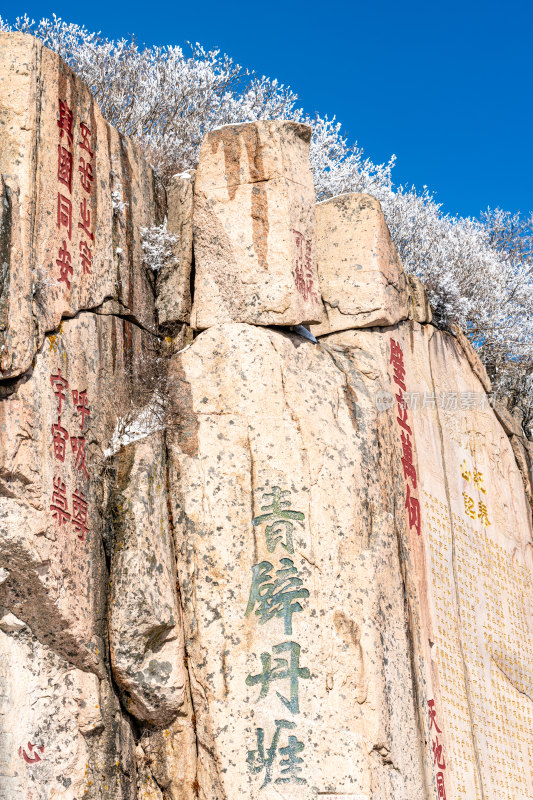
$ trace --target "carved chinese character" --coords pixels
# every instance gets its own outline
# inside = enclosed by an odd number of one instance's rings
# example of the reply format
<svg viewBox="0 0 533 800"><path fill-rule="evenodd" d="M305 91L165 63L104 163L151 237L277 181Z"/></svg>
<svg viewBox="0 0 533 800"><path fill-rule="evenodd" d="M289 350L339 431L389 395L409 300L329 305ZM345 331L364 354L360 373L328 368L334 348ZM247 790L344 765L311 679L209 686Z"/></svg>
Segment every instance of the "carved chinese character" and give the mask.
<svg viewBox="0 0 533 800"><path fill-rule="evenodd" d="M463 493L465 512L466 514L473 519L476 519L476 513L474 504L474 500L464 492Z"/></svg>
<svg viewBox="0 0 533 800"><path fill-rule="evenodd" d="M436 718L436 714L435 701L432 699L428 701L429 710L430 724L430 730L434 726L438 734L442 732L439 728L437 724Z"/></svg>
<svg viewBox="0 0 533 800"><path fill-rule="evenodd" d="M52 424L51 428L53 440L54 453L56 458L64 463L66 450L66 442L69 438L69 435L66 429L62 427L60 417L58 417L58 421L56 424Z"/></svg>
<svg viewBox="0 0 533 800"><path fill-rule="evenodd" d="M297 775L303 771L299 765L303 763L303 759L296 755L304 750L304 743L300 741L293 735L289 735L288 740L288 744L284 747L280 748L280 754L285 757L280 762L282 777L276 779L274 783L286 783L293 782L299 784L305 784L306 780Z"/></svg>
<svg viewBox="0 0 533 800"><path fill-rule="evenodd" d="M60 138L62 138L65 133L70 146L73 142L73 133L72 129L73 125L73 114L67 103L62 100L59 100L59 119L57 122L60 132Z"/></svg>
<svg viewBox="0 0 533 800"><path fill-rule="evenodd" d="M25 747L21 746L18 751L19 757L23 758L25 762L29 764L33 764L41 761L41 756L44 752L44 745L36 746L29 741Z"/></svg>
<svg viewBox="0 0 533 800"><path fill-rule="evenodd" d="M270 683L274 681L289 679L290 683L290 696L289 700L276 691L277 696L293 715L299 712L298 687L298 679L310 679L310 672L308 668L299 667L300 645L294 642L287 642L274 646L273 654L286 652L290 653L290 661L284 658L274 658L275 664L272 668L272 659L269 653L263 652L260 656L263 668L261 673L257 675L247 675L246 684L252 686L261 683L261 689L258 700L267 696L270 688Z"/></svg>
<svg viewBox="0 0 533 800"><path fill-rule="evenodd" d="M67 230L69 240L71 240L72 228L72 204L70 200L60 193L58 193L57 200L57 226L59 230L64 226Z"/></svg>
<svg viewBox="0 0 533 800"><path fill-rule="evenodd" d="M80 213L82 220L81 222L78 222L78 228L84 230L86 234L93 242L94 236L90 229L91 227L91 213L86 197L80 204Z"/></svg>
<svg viewBox="0 0 533 800"><path fill-rule="evenodd" d="M84 436L76 437L71 436L70 439L72 449L76 457L75 460L75 466L78 471L82 471L85 475L87 479L89 478L86 466L86 441Z"/></svg>
<svg viewBox="0 0 533 800"><path fill-rule="evenodd" d="M309 297L316 298L316 293L314 289L312 272L311 267L311 242L304 237L299 231L293 230L295 241L296 254L295 269L295 283L297 290L306 301Z"/></svg>
<svg viewBox="0 0 533 800"><path fill-rule="evenodd" d="M58 180L66 186L71 194L72 188L72 172L73 160L71 152L59 144L58 147Z"/></svg>
<svg viewBox="0 0 533 800"><path fill-rule="evenodd" d="M79 247L80 253L80 257L82 265L82 274L91 274L92 264L92 252L88 245L85 241L80 241Z"/></svg>
<svg viewBox="0 0 533 800"><path fill-rule="evenodd" d="M68 513L68 503L66 493L66 484L58 477L54 477L53 480L54 490L52 494L52 502L50 506L53 517L57 519L59 526L70 521L70 513Z"/></svg>
<svg viewBox="0 0 533 800"><path fill-rule="evenodd" d="M415 497L411 495L409 484L407 484L406 502L405 506L408 511L410 528L416 527L415 528L419 536L421 533L421 524L419 500Z"/></svg>
<svg viewBox="0 0 533 800"><path fill-rule="evenodd" d="M484 503L480 500L478 505L479 511L477 516L481 521L482 525L486 527L491 524L488 518L488 513L487 508Z"/></svg>
<svg viewBox="0 0 533 800"><path fill-rule="evenodd" d="M390 362L393 366L393 381L404 391L406 391L405 380L405 372L403 354L400 344L391 338L390 343L391 352L390 353Z"/></svg>
<svg viewBox="0 0 533 800"><path fill-rule="evenodd" d="M265 734L262 728L256 729L257 749L253 751L248 751L247 758L248 766L253 775L265 771L264 780L261 789L265 788L272 780L273 763L276 757L281 730L293 730L296 723L284 720L275 720L276 729L270 747L265 751L264 742ZM274 783L286 783L292 781L296 783L303 783L307 782L296 774L302 771L299 765L304 761L295 755L304 749L303 743L297 740L295 736L290 734L287 747L280 748L279 753L286 757L279 763L282 768L281 772L285 777L277 778Z"/></svg>
<svg viewBox="0 0 533 800"><path fill-rule="evenodd" d="M57 374L53 374L50 376L50 380L54 393L58 400L58 416L61 415L63 401L66 397L65 390L68 389L69 385L68 381L61 375L61 369L59 368Z"/></svg>
<svg viewBox="0 0 533 800"><path fill-rule="evenodd" d="M88 406L87 390L78 391L76 390L72 390L73 401L77 411L81 416L81 429L83 433L86 416L87 417L90 416L90 410Z"/></svg>
<svg viewBox="0 0 533 800"><path fill-rule="evenodd" d="M280 487L274 486L271 493L264 494L263 501L273 500L260 508L268 513L260 515L253 520L254 527L270 521L274 523L266 527L265 534L268 552L274 552L278 541L290 554L294 553L293 541L292 539L293 523L288 520L294 520L303 521L304 517L304 513L287 509L290 507L290 502L282 499L291 493L288 491L282 491ZM285 526L285 542L281 542L283 535L282 527L279 526Z"/></svg>
<svg viewBox="0 0 533 800"><path fill-rule="evenodd" d="M479 472L476 468L474 468L473 481L476 488L481 492L486 494L486 489L482 486L483 478L483 473Z"/></svg>
<svg viewBox="0 0 533 800"><path fill-rule="evenodd" d="M296 255L295 268L295 284L298 292L304 296L305 294L305 283L303 263L303 244L304 238L302 234L295 230L293 230L295 238Z"/></svg>
<svg viewBox="0 0 533 800"><path fill-rule="evenodd" d="M403 467L405 479L411 480L413 488L416 489L417 485L417 477L415 468L413 462L413 457L412 444L409 436L403 429L401 432L401 436L403 455L402 459L401 459Z"/></svg>
<svg viewBox="0 0 533 800"><path fill-rule="evenodd" d="M93 169L91 163L83 158L83 156L80 156L79 161L79 165L78 169L80 174L80 181L82 186L85 191L89 193L91 192L93 177Z"/></svg>
<svg viewBox="0 0 533 800"><path fill-rule="evenodd" d="M68 289L70 289L71 283L70 278L73 274L73 268L71 262L71 255L67 247L66 240L63 240L63 243L59 250L58 257L56 260L56 265L59 266L60 272L59 281L66 283Z"/></svg>
<svg viewBox="0 0 533 800"><path fill-rule="evenodd" d="M84 540L85 535L88 531L87 520L88 522L88 505L85 496L81 490L76 490L72 496L72 524L77 533L80 540Z"/></svg>
<svg viewBox="0 0 533 800"><path fill-rule="evenodd" d="M297 289L300 294L305 295L305 282L301 262L297 261L295 267L295 284Z"/></svg>
<svg viewBox="0 0 533 800"><path fill-rule="evenodd" d="M464 480L465 480L470 483L471 476L471 472L467 470L465 461L463 461L463 463L461 467L461 474Z"/></svg>
<svg viewBox="0 0 533 800"><path fill-rule="evenodd" d="M273 566L270 562L264 561L252 567L253 577L249 599L245 614L247 617L255 608L255 613L259 618L259 623L264 624L272 618L277 617L284 620L285 635L292 635L292 615L303 610L298 600L309 597L309 591L302 587L303 582L298 576L298 572L291 559L282 558L280 563L284 566L275 572L277 578L273 579L271 573Z"/></svg>
<svg viewBox="0 0 533 800"><path fill-rule="evenodd" d="M439 770L445 770L446 766L442 753L443 749L443 745L439 744L438 737L436 737L435 741L432 741L432 745L433 751L434 761L437 766Z"/></svg>
<svg viewBox="0 0 533 800"><path fill-rule="evenodd" d="M94 154L90 148L90 143L91 131L85 122L80 123L81 140L79 143L80 148L84 150L88 153L92 159Z"/></svg>
<svg viewBox="0 0 533 800"><path fill-rule="evenodd" d="M400 398L398 405L398 413L397 420L399 424L407 433L411 435L412 433L411 429L407 422L408 412L407 406L405 402L403 402L403 396L398 394L397 399Z"/></svg>
<svg viewBox="0 0 533 800"><path fill-rule="evenodd" d="M438 796L439 800L446 800L446 795L444 781L444 777L443 772L439 771L437 774L437 782Z"/></svg>

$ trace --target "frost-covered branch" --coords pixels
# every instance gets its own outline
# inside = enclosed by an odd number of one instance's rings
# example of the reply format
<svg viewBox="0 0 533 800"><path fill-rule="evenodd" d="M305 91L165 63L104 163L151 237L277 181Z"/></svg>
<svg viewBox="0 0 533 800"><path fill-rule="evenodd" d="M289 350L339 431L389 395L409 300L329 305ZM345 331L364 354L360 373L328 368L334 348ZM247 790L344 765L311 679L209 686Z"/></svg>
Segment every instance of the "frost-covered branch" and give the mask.
<svg viewBox="0 0 533 800"><path fill-rule="evenodd" d="M179 260L176 254L176 246L178 242L178 236L167 231L167 221L166 217L162 225L142 228L141 229L143 256L143 261L146 267L150 269L155 273L160 272L164 266L172 269L177 266Z"/></svg>
<svg viewBox="0 0 533 800"><path fill-rule="evenodd" d="M88 85L106 118L120 131L134 138L165 182L175 173L196 167L201 142L208 131L218 126L264 118L288 118L308 122L313 128L310 156L318 200L347 192L368 192L380 200L395 243L407 271L417 274L426 285L437 323L447 328L454 321L464 329L483 359L497 394L511 405L518 404L524 409L526 427L533 425L533 317L532 310L533 221L500 209L489 210L478 219L447 216L425 186L421 192L412 187L395 187L392 178L395 156L385 164L374 164L357 144L348 141L338 120L316 116L311 119L297 103L297 95L274 79L257 76L217 50L205 51L199 44L189 45L186 53L180 46L140 47L133 38L112 40L56 17L36 23L24 16L11 26L0 19L0 29L32 33L60 55ZM147 266L157 271L173 251L165 227L145 234L144 252ZM123 202L118 193L113 205Z"/></svg>

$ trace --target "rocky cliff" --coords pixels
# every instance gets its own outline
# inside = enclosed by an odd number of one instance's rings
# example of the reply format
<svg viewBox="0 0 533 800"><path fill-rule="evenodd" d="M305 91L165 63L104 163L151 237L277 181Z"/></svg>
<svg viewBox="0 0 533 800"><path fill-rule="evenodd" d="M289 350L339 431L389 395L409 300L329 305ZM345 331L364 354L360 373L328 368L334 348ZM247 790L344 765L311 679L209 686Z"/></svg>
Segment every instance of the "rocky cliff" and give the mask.
<svg viewBox="0 0 533 800"><path fill-rule="evenodd" d="M310 130L300 123L272 121L227 126L206 135L197 172L175 177L165 190L136 147L106 124L89 92L61 60L25 34L0 34L0 796L9 800L207 800L343 798L347 800L525 800L533 797L533 571L531 449L515 416L491 401L489 380L464 334L435 328L422 284L403 270L377 200L367 195L344 195L316 205L308 158ZM160 230L171 253L156 274L148 268L142 245L150 230Z"/></svg>

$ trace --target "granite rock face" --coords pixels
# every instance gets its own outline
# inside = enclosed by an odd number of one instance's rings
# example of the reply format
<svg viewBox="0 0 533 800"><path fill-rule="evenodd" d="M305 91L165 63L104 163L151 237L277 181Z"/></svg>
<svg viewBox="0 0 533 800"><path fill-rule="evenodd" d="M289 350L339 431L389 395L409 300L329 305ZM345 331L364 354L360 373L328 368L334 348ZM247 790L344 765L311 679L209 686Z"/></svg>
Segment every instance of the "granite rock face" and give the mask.
<svg viewBox="0 0 533 800"><path fill-rule="evenodd" d="M0 229L2 276L0 283L0 346L2 375L0 393L0 796L9 800L29 800L113 798L132 800L137 797L135 745L130 719L116 695L111 673L107 626L112 529L108 498L115 493L109 454L125 419L145 402L150 353L158 346L153 330L155 318L153 280L141 262L141 227L158 224L164 197L151 170L130 142L106 125L88 91L59 58L29 36L0 34Z"/></svg>
<svg viewBox="0 0 533 800"><path fill-rule="evenodd" d="M426 290L421 280L415 274L408 274L407 277L409 285L411 298L409 318L419 323L430 323L433 316L431 306L429 302Z"/></svg>
<svg viewBox="0 0 533 800"><path fill-rule="evenodd" d="M259 121L242 125L228 126L209 132L202 146L195 184L194 211L195 296L191 318L192 327L201 330L223 322L243 322L261 325L295 325L319 320L321 315L315 252L315 194L308 158L311 129L301 123L278 121Z"/></svg>
<svg viewBox="0 0 533 800"><path fill-rule="evenodd" d="M42 644L23 621L15 630L5 631L5 615L0 623L0 795L7 800L48 800L53 797L65 800L100 797L134 800L136 796L134 747L133 734L108 679L99 680L94 673L77 669L54 649Z"/></svg>
<svg viewBox="0 0 533 800"><path fill-rule="evenodd" d="M173 176L167 191L168 232L178 238L174 248L177 264L165 264L157 276L156 307L160 330L174 330L177 324L190 322L191 300L191 273L193 266L193 206L195 171L191 170L187 173Z"/></svg>
<svg viewBox="0 0 533 800"><path fill-rule="evenodd" d="M80 309L93 309L112 299L121 312L152 330L154 322L152 277L142 264L140 227L153 225L162 214L162 195L153 172L133 145L105 122L89 91L59 57L29 35L0 33L0 256L3 266L0 288L0 374L7 379L28 370L46 332L55 330L63 317L75 315Z"/></svg>
<svg viewBox="0 0 533 800"><path fill-rule="evenodd" d="M132 376L130 367L146 345L147 334L133 324L115 317L87 312L63 323L57 333L48 334L30 372L16 382L14 391L0 403L0 430L3 446L0 452L0 517L2 530L0 557L10 576L0 585L0 601L30 625L34 633L59 650L77 666L102 673L104 648L101 629L106 600L104 538L106 527L103 476L106 452L118 419L129 401L128 381Z"/></svg>
<svg viewBox="0 0 533 800"><path fill-rule="evenodd" d="M516 455L456 337L410 321L393 326L335 333L313 344L299 337L242 325L216 325L175 358L174 373L180 427L169 435L171 505L181 546L178 557L192 698L197 722L199 796L275 797L285 783L293 798L319 792L362 797L495 798L533 795L530 777L532 542L531 517ZM519 755L511 764L504 755L511 747Z"/></svg>
<svg viewBox="0 0 533 800"><path fill-rule="evenodd" d="M313 325L310 330L316 336L352 328L390 325L407 318L409 310L409 290L406 276L393 244L378 199L366 194L345 194L317 204L317 255L320 290L325 308L324 318L319 325Z"/></svg>
<svg viewBox="0 0 533 800"><path fill-rule="evenodd" d="M0 325L2 372L0 383L0 798L8 800L438 800L533 800L533 624L532 451L517 411L489 402L490 380L463 331L437 331L422 283L403 272L377 200L367 195L342 195L315 207L308 160L309 128L294 122L259 122L213 130L205 139L197 175L175 176L165 193L134 146L107 126L85 87L58 58L28 36L0 34ZM170 259L155 278L142 264L142 227L160 227L165 217L174 240ZM91 213L92 263L89 273L79 259L82 209Z"/></svg>
<svg viewBox="0 0 533 800"><path fill-rule="evenodd" d="M406 589L418 636L411 636L420 662L420 685L425 687L424 707L430 723L428 736L433 748L435 788L443 787L447 797L466 798L532 797L533 789L531 780L532 644L533 553L531 516L514 448L489 403L482 383L455 337L415 323L403 324L390 329L342 332L323 339L325 346L341 348L356 364L363 353L373 352L382 383L375 400L386 411L394 410L404 483L405 509L411 532L405 544ZM506 754L512 750L516 756L510 761Z"/></svg>
<svg viewBox="0 0 533 800"><path fill-rule="evenodd" d="M292 797L306 797L318 791L369 797L421 797L425 779L419 746L396 529L404 523L401 507L399 516L378 455L393 452L391 428L379 432L373 400L373 378L353 372L353 384L348 377L349 362L298 337L234 323L206 330L175 362L178 414L188 423L169 437L171 505L181 546L178 560L193 703L197 720L199 797L274 797L284 790Z"/></svg>
<svg viewBox="0 0 533 800"><path fill-rule="evenodd" d="M114 491L112 516L115 529L111 574L109 633L113 675L122 692L125 708L137 718L153 725L163 726L172 722L185 704L185 671L181 614L176 588L174 547L169 526L166 493L166 466L162 433L156 433L124 447L118 456L117 477Z"/></svg>

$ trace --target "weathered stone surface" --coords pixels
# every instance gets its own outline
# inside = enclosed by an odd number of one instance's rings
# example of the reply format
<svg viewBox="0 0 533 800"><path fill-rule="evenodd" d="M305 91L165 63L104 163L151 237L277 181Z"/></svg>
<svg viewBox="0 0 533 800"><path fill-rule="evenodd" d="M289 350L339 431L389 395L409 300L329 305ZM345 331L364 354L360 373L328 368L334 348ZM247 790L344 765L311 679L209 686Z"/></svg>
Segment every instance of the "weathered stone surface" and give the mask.
<svg viewBox="0 0 533 800"><path fill-rule="evenodd" d="M137 758L139 777L139 800L151 800L152 796L156 798L162 797L166 800L195 800L198 796L198 787L196 778L197 760L196 721L193 713L189 688L187 687L186 704L179 717L166 729L157 731L145 730L137 750Z"/></svg>
<svg viewBox="0 0 533 800"><path fill-rule="evenodd" d="M410 291L410 303L409 318L419 323L430 323L432 320L432 311L423 282L415 274L407 274Z"/></svg>
<svg viewBox="0 0 533 800"><path fill-rule="evenodd" d="M513 414L500 402L493 400L492 405L497 418L506 432L510 437L512 436L523 437L523 432L521 426Z"/></svg>
<svg viewBox="0 0 533 800"><path fill-rule="evenodd" d="M1 33L0 44L0 258L4 266L0 284L0 370L3 377L17 376L29 368L46 332L56 330L62 318L73 316L81 309L92 309L111 298L119 303L122 311L150 329L154 322L152 277L142 264L140 227L154 224L161 215L161 200L153 173L134 146L112 128L103 119L89 91L59 57L29 35Z"/></svg>
<svg viewBox="0 0 533 800"><path fill-rule="evenodd" d="M195 185L194 210L195 291L191 325L198 330L223 322L243 322L261 325L292 325L320 320L321 310L316 267L315 244L315 193L308 158L310 127L299 123L280 121L259 121L247 124L228 126L209 132L202 145Z"/></svg>
<svg viewBox="0 0 533 800"><path fill-rule="evenodd" d="M390 430L381 434L373 401L375 379L356 372L346 359L294 336L231 323L209 329L174 360L177 411L183 424L169 436L171 506L179 543L178 572L182 597L192 698L197 723L199 797L276 797L307 798L317 791L369 797L421 798L425 794L417 725L395 525L404 525L402 505L398 512L390 482L400 490L399 475L385 478L381 468L392 448ZM279 588L295 591L290 614L274 604L274 617L261 616L261 602L254 602L253 577L268 574ZM272 771L260 759L262 731L265 749L274 747ZM294 750L296 772L284 772L288 746ZM256 587L264 598L270 587Z"/></svg>
<svg viewBox="0 0 533 800"><path fill-rule="evenodd" d="M325 314L320 324L311 326L311 333L318 336L341 330L379 325L390 325L407 318L409 311L409 290L406 277L392 241L378 199L366 194L344 194L316 205L317 229L317 258L320 290L324 304Z"/></svg>
<svg viewBox="0 0 533 800"><path fill-rule="evenodd" d="M435 779L442 773L446 795L461 800L533 796L530 765L533 708L531 603L533 598L533 549L530 514L512 444L500 425L456 337L411 323L386 330L350 331L321 340L342 349L357 363L361 353L371 353L382 366L382 390L375 402L410 426L409 432L397 422L398 443L407 465L411 459L407 442L412 444L412 460L416 473L416 486L406 472L405 483L420 506L420 536L414 525L403 555L409 602L418 606L419 624L413 628L412 641L422 660L418 684L425 687L426 698L433 700L439 732L431 726L428 740L444 747L439 758L447 766L440 770L435 763ZM392 380L391 340L398 342L403 351L405 390ZM408 405L407 412L400 409L394 395L400 392ZM422 705L429 718L430 707Z"/></svg>
<svg viewBox="0 0 533 800"><path fill-rule="evenodd" d="M169 187L168 229L178 235L178 270L164 269L156 280L142 268L139 229L163 221L163 203L151 171L132 146L105 124L87 91L58 58L26 35L0 35L0 357L4 380L0 381L0 797L4 800L311 800L326 794L361 800L532 800L533 704L533 546L530 511L532 454L518 415L488 404L489 379L463 332L447 335L426 324L432 315L421 283L404 275L376 200L366 195L346 195L318 205L318 255L323 307L314 260L314 197L307 156L310 129L293 122L263 122L223 128L205 137L196 187L181 175ZM91 210L92 271L83 273L79 220ZM314 322L319 341L262 327ZM188 322L194 233L197 261L192 326L203 331L195 340ZM64 222L71 202L72 231ZM158 338L147 331L159 320Z"/></svg>
<svg viewBox="0 0 533 800"><path fill-rule="evenodd" d="M469 340L458 325L451 325L454 335L461 347L473 372L480 381L485 391L490 394L492 390L492 385L485 368Z"/></svg>
<svg viewBox="0 0 533 800"><path fill-rule="evenodd" d="M129 410L133 387L148 335L126 320L86 312L64 322L58 332L47 336L30 373L9 386L12 393L0 402L0 564L10 573L0 585L0 603L30 626L34 634L77 666L104 674L102 628L105 617L106 587L106 568L103 543L105 536L103 469L105 465L104 452L108 447L119 418Z"/></svg>
<svg viewBox="0 0 533 800"><path fill-rule="evenodd" d="M0 795L3 800L49 800L53 798L72 800L99 798L118 800L133 800L135 787L132 780L133 754L132 735L126 720L120 717L118 704L107 682L100 683L96 675L76 669L52 650L41 644L26 625L16 631L0 632Z"/></svg>
<svg viewBox="0 0 533 800"><path fill-rule="evenodd" d="M114 545L112 558L109 632L113 675L122 692L125 709L141 720L157 726L168 725L185 705L185 676L183 632L177 595L175 558L167 511L166 466L162 433L155 433L125 447L119 454L113 504Z"/></svg>
<svg viewBox="0 0 533 800"><path fill-rule="evenodd" d="M193 208L195 169L173 177L167 191L168 232L178 237L175 249L177 266L164 265L157 277L156 307L160 329L171 329L178 323L188 323L190 319L191 303L191 274L193 258Z"/></svg>
<svg viewBox="0 0 533 800"><path fill-rule="evenodd" d="M512 435L510 439L512 449L523 480L525 493L531 508L533 512L533 486L531 476L531 469L529 459L529 449L527 446L527 442L523 436L518 436Z"/></svg>

